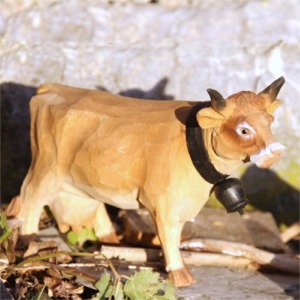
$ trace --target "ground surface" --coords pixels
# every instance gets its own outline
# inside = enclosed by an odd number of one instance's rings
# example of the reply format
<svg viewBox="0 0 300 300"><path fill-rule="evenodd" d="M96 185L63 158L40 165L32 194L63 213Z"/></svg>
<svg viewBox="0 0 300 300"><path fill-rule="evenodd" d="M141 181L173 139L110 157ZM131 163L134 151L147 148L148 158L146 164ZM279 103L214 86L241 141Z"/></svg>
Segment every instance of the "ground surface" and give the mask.
<svg viewBox="0 0 300 300"><path fill-rule="evenodd" d="M235 299L260 300L272 300L295 299L299 299L299 280L297 276L289 276L281 274L266 274L255 271L247 270L232 270L224 268L208 267L199 267L190 269L198 282L194 285L187 288L177 290L177 295L182 297L187 300L231 300Z"/></svg>
<svg viewBox="0 0 300 300"><path fill-rule="evenodd" d="M46 284L45 295L39 300L62 299L78 300L89 299L98 292L93 282L97 282L103 274L112 270L107 264L106 260L88 255L99 251L109 258L119 275L131 276L145 267L159 273L161 278L166 278L167 274L163 270L164 263L160 250L148 241L153 239L154 229L143 210L135 212L121 213L124 223L122 245L118 244L103 247L96 243L86 243L81 249L88 254L81 257L77 255L72 256L59 254L55 261L49 260L50 264L47 269L41 269L41 262L30 269L31 265L27 263L27 269L21 270L18 262L7 264L2 253L7 253L5 246L1 248L2 254L0 267L1 277L6 287L0 282L0 300L11 300L10 293L18 297L15 299L33 299L31 295L37 295ZM278 271L254 271L255 263L248 268L250 261L240 269L234 268L216 267L215 259L208 264L202 256L198 257L189 267L196 280L195 284L189 287L176 289L176 296L181 300L229 300L235 299L270 300L299 299L299 277ZM227 215L223 209L209 209L205 208L194 221L184 228L186 238L202 240L208 239L223 240L241 245L252 244L273 252L292 251L280 239L280 235L275 223L270 214L255 212L247 212L243 217L232 215ZM28 248L22 242L15 250L20 253L18 261L31 257L43 257L44 262L48 261L47 255L58 251L73 252L79 249L71 246L67 234L60 234L52 220L46 218L41 224L46 227L40 230L35 242L30 244ZM139 240L133 237L136 230L136 236L142 236L146 227L150 239ZM147 249L145 260L139 260L141 250ZM186 254L196 253L185 249L186 263L191 262ZM66 269L76 271L71 277L67 275ZM79 274L90 277L84 281L80 280ZM14 270L14 275L6 277L9 270ZM242 234L236 233L232 226L237 227ZM256 234L256 239L248 239ZM115 253L105 250L110 248ZM222 262L227 257L223 255ZM19 266L18 272L14 268ZM127 255L130 251L133 255ZM69 295L69 291L73 293Z"/></svg>
<svg viewBox="0 0 300 300"><path fill-rule="evenodd" d="M240 300L244 299L251 300L276 300L299 299L299 276L285 274L280 272L272 273L261 272L249 270L243 270L214 267L204 267L191 267L191 271L196 280L195 284L189 287L181 288L176 290L176 295L186 300ZM40 233L44 241L55 240L63 250L69 249L56 230L52 228L44 230ZM119 268L118 272L126 274L130 272L123 266ZM161 272L161 275L165 277L167 275Z"/></svg>

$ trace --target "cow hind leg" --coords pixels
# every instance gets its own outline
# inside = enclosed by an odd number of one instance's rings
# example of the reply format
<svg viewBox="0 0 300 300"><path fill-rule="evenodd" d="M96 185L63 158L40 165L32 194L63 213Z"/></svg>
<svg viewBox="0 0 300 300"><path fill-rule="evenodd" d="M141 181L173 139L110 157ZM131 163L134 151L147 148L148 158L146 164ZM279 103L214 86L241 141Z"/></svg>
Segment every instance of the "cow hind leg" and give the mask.
<svg viewBox="0 0 300 300"><path fill-rule="evenodd" d="M100 202L98 205L95 217L93 224L93 226L96 235L101 242L114 244L120 242L119 239L116 234L115 229L111 221L106 209L105 204Z"/></svg>
<svg viewBox="0 0 300 300"><path fill-rule="evenodd" d="M75 231L79 232L84 227L89 229L93 228L98 239L103 242L110 243L117 243L119 242L113 225L108 215L104 204L72 189L73 192L65 191L63 182L54 179L50 176L44 175L42 181L30 171L24 181L19 198L15 198L12 202L9 209L8 214L18 217L22 220L21 233L25 242L31 240L38 231L39 227L39 222L44 206L48 206L53 214L61 232L66 232L71 228Z"/></svg>
<svg viewBox="0 0 300 300"><path fill-rule="evenodd" d="M39 222L41 214L45 205L47 205L50 200L51 196L48 192L47 186L48 182L42 182L37 185L34 184L34 179L29 182L25 180L21 190L20 199L19 197L20 205L19 211L17 217L21 219L22 223L20 232L24 239L33 237L39 230Z"/></svg>

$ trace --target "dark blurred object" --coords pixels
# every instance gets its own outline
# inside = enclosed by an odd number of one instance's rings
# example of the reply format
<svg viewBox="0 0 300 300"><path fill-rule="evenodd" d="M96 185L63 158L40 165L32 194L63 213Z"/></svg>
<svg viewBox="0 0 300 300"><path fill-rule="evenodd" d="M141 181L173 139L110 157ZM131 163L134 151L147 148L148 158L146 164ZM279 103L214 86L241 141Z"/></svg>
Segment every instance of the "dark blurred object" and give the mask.
<svg viewBox="0 0 300 300"><path fill-rule="evenodd" d="M168 83L168 79L166 78L162 78L153 88L148 91L144 91L140 89L136 88L126 90L119 92L119 95L127 97L143 99L152 100L174 100L174 97L170 95L166 95L165 93L165 89ZM102 86L96 86L97 89L109 92L111 92Z"/></svg>
<svg viewBox="0 0 300 300"><path fill-rule="evenodd" d="M295 222L299 221L300 214L299 210L300 200L300 192L292 186L279 177L275 172L270 169L261 169L255 166L250 166L242 177L241 181L243 185L248 199L251 205L259 210L271 212L277 224L284 224L289 226Z"/></svg>
<svg viewBox="0 0 300 300"><path fill-rule="evenodd" d="M152 100L174 100L174 97L170 95L166 95L164 92L169 79L165 78L162 78L153 88L148 91L145 92L139 89L129 89L125 91L121 91L119 94L123 96L135 98L145 99Z"/></svg>
<svg viewBox="0 0 300 300"><path fill-rule="evenodd" d="M1 299L6 300L11 300L15 299L13 297L10 293L5 287L1 279L0 280L0 293Z"/></svg>
<svg viewBox="0 0 300 300"><path fill-rule="evenodd" d="M34 87L13 83L2 83L0 87L1 91L1 198L2 202L7 203L15 196L19 194L22 182L28 170L31 161L30 142L30 127L29 104L31 97L35 94L36 88Z"/></svg>

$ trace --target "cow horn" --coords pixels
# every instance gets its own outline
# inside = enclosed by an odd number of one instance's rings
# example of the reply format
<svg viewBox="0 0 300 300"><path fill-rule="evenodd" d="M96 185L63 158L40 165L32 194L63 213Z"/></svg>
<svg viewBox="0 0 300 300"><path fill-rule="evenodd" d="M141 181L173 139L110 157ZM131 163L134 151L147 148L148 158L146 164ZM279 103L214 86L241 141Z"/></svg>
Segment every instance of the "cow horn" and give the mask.
<svg viewBox="0 0 300 300"><path fill-rule="evenodd" d="M217 91L213 89L207 89L208 94L210 95L211 101L211 105L214 110L219 111L223 110L224 109L226 105L226 101L221 94Z"/></svg>
<svg viewBox="0 0 300 300"><path fill-rule="evenodd" d="M282 76L276 80L267 87L262 91L258 94L264 93L269 94L273 102L275 100L281 88L285 82L285 80L283 76Z"/></svg>

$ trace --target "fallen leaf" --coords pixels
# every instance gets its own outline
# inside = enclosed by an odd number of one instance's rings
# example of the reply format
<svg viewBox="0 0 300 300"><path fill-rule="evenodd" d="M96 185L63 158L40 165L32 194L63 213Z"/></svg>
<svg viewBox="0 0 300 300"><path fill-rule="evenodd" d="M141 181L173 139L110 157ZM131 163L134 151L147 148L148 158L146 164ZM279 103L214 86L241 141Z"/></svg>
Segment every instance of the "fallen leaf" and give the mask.
<svg viewBox="0 0 300 300"><path fill-rule="evenodd" d="M31 241L26 252L24 254L23 258L28 258L36 256L42 257L60 251L56 242L54 241L41 242ZM48 259L51 262L64 263L68 263L72 261L72 257L66 253L60 253L60 255L59 256Z"/></svg>
<svg viewBox="0 0 300 300"><path fill-rule="evenodd" d="M37 255L42 256L52 253L58 250L58 246L57 246L56 242L52 241L46 242L41 242L31 241L26 252L25 252L23 257L26 258L32 257Z"/></svg>
<svg viewBox="0 0 300 300"><path fill-rule="evenodd" d="M112 295L112 294L111 275L109 273L105 273L101 276L100 280L95 283L95 286L98 290L97 299L108 298Z"/></svg>
<svg viewBox="0 0 300 300"><path fill-rule="evenodd" d="M61 284L61 280L59 278L53 277L44 277L44 281L43 279L45 285L50 289L54 289L55 288L60 284Z"/></svg>
<svg viewBox="0 0 300 300"><path fill-rule="evenodd" d="M128 278L127 280L124 287L124 291L127 296L131 299L143 300L150 299L159 299L154 296L157 294L158 290L162 288L163 284L159 281L159 273L150 271L151 270L143 270Z"/></svg>
<svg viewBox="0 0 300 300"><path fill-rule="evenodd" d="M114 286L113 295L115 299L116 300L122 300L124 299L123 284L121 281L118 281L115 287Z"/></svg>
<svg viewBox="0 0 300 300"><path fill-rule="evenodd" d="M79 248L81 248L86 241L96 241L98 240L93 229L88 229L84 227L83 229L78 232L76 232L72 230L68 232L67 237L69 243L74 246L78 245Z"/></svg>

